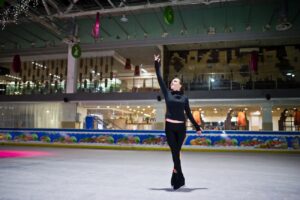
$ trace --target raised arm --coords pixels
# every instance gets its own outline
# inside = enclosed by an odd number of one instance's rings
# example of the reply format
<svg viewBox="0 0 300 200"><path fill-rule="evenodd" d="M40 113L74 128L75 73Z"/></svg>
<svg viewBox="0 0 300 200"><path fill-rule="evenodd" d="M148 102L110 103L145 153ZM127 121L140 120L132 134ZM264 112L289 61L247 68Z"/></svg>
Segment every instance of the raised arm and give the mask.
<svg viewBox="0 0 300 200"><path fill-rule="evenodd" d="M160 70L160 61L159 54L157 57L155 54L154 58L155 62L155 69L158 81L161 89L166 99L167 95L167 92L168 90L162 78Z"/></svg>
<svg viewBox="0 0 300 200"><path fill-rule="evenodd" d="M185 105L185 112L188 118L194 126L197 131L202 131L201 128L197 123L193 117L191 113L190 107L189 104L188 98L186 98Z"/></svg>

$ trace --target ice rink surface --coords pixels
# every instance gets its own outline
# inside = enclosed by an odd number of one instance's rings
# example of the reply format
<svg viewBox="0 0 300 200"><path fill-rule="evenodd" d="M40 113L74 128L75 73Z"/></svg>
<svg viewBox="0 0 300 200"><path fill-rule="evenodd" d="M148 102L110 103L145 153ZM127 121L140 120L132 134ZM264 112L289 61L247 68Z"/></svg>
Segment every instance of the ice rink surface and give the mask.
<svg viewBox="0 0 300 200"><path fill-rule="evenodd" d="M181 200L185 199L192 200L300 200L300 154L229 152L182 152L182 166L186 181L185 187L175 191L170 187L170 181L172 166L171 154L167 151L138 151L87 149L77 149L30 147L18 147L0 146L0 151L37 151L42 153L32 157L6 157L0 158L0 200L115 200Z"/></svg>

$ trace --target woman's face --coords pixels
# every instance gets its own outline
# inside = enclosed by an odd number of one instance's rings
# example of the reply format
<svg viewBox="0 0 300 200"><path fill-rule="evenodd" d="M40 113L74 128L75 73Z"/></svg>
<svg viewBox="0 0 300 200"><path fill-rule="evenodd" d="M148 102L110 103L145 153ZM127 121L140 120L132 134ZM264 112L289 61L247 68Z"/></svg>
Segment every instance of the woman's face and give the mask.
<svg viewBox="0 0 300 200"><path fill-rule="evenodd" d="M180 79L176 78L174 78L170 84L170 86L171 90L176 91L180 91L180 90L182 86L180 82Z"/></svg>

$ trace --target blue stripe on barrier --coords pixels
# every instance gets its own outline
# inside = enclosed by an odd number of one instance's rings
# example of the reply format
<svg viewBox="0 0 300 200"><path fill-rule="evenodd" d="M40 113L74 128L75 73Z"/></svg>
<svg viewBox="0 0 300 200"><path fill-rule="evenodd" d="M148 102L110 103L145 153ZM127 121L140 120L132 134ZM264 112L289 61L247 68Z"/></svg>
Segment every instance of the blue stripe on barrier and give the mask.
<svg viewBox="0 0 300 200"><path fill-rule="evenodd" d="M101 130L81 129L63 129L35 128L0 128L0 131L36 131L57 132L71 132L86 133L90 132L91 133L142 133L159 134L164 133L164 130ZM236 134L255 135L259 135L263 134L264 135L299 135L300 137L300 132L294 131L243 131L225 130L227 131L219 130L205 130L201 133L206 134L225 134L223 133L230 134ZM188 133L186 134L194 134L197 132L195 131L190 130L186 132Z"/></svg>
<svg viewBox="0 0 300 200"><path fill-rule="evenodd" d="M5 128L0 128L0 141L27 142L58 143L79 143L84 144L88 143L101 144L112 144L110 145L118 144L141 145L158 145L163 146L167 145L164 131L160 130L96 130L74 129L27 129ZM203 135L199 136L193 131L188 131L188 135L186 138L184 145L188 146L216 148L229 148L236 147L240 149L246 149L250 148L255 149L300 149L300 132L259 131L203 131Z"/></svg>

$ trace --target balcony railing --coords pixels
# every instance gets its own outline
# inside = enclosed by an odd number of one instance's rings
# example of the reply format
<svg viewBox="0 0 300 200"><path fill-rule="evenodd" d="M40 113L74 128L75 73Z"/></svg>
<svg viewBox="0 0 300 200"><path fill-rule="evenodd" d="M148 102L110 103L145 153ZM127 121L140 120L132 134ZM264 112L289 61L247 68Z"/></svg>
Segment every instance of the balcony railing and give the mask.
<svg viewBox="0 0 300 200"><path fill-rule="evenodd" d="M298 76L292 73L293 76L287 75L277 79L267 78L262 79L255 76L251 76L251 74L235 75L227 73L207 73L205 74L196 74L202 79L194 79L192 80L188 77L181 77L186 91L196 91L200 90L204 91L217 90L242 90L265 89L281 89L300 88L300 80ZM104 77L101 79L83 79L77 82L77 86L76 88L78 93L99 93L122 92L141 92L160 91L156 76L151 75L149 76L135 76L137 77L128 76ZM20 95L43 94L66 93L66 82L57 80L52 82L46 81L42 83L38 80L34 82L29 81L25 83L16 81L10 82L2 80L0 76L0 95ZM265 74L265 77L272 76L269 74ZM237 76L239 78L232 78Z"/></svg>

